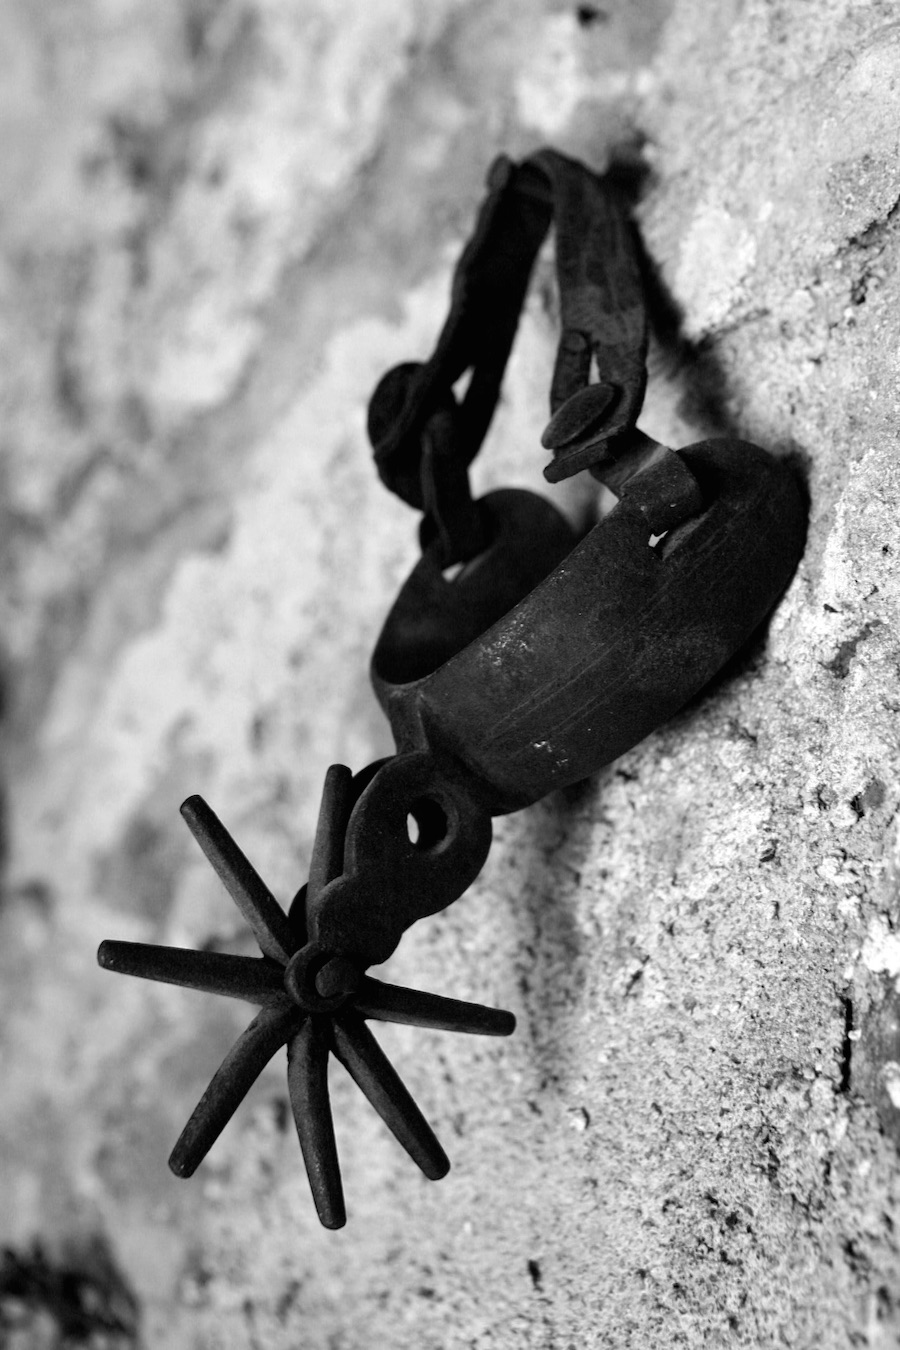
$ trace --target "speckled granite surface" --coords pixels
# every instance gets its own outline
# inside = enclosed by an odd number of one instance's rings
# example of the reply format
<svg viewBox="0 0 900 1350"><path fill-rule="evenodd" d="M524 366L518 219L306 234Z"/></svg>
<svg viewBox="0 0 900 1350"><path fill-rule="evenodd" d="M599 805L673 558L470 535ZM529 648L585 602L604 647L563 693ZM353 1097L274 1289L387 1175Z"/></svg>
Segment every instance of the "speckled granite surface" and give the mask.
<svg viewBox="0 0 900 1350"><path fill-rule="evenodd" d="M895 1346L900 1335L900 1003L900 702L898 637L900 293L896 6L833 0L583 6L462 4L169 0L152 8L90 0L34 6L3 0L0 119L6 188L0 208L5 886L0 922L0 1243L0 1319L16 1350L65 1344L385 1350ZM164 1162L180 1127L247 1014L240 1005L109 976L93 963L103 936L252 951L235 912L177 817L180 799L197 790L219 811L278 895L288 898L306 873L322 774L334 759L359 767L391 747L367 680L368 654L390 600L415 557L414 517L376 483L363 430L367 395L387 365L425 355L444 316L451 264L470 226L489 159L549 141L600 168L617 142L643 138L650 173L640 223L664 293L643 427L675 446L722 429L796 456L810 483L808 555L766 634L706 697L580 790L499 822L486 871L462 902L411 931L390 966L397 980L514 1009L520 1031L501 1043L386 1027L381 1038L450 1151L454 1171L437 1186L420 1179L351 1084L335 1074L332 1091L351 1222L333 1235L314 1221L278 1063L261 1080L192 1183L172 1179ZM540 266L477 484L538 486L556 314L549 266Z"/></svg>

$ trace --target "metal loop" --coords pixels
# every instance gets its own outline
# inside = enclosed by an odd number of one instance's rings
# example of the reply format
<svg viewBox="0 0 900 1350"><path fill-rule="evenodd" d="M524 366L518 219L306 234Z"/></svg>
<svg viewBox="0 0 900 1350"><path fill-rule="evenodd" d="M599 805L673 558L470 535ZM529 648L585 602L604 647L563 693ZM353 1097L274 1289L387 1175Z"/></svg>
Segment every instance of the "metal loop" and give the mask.
<svg viewBox="0 0 900 1350"><path fill-rule="evenodd" d="M421 442L418 438L400 443L389 457L379 453L379 449L388 441L396 426L404 421L425 367L420 362L407 362L396 366L387 371L374 390L369 403L367 421L367 432L374 451L379 475L386 486L408 504L420 510L424 509L421 480Z"/></svg>
<svg viewBox="0 0 900 1350"><path fill-rule="evenodd" d="M471 378L460 409L456 453L463 465L471 462L483 441L495 409L533 264L551 222L551 197L547 174L527 161L517 166L503 158L493 166L474 230L454 270L449 313L431 358L423 365L408 364L394 368L379 385L370 406L369 431L379 475L387 487L413 506L422 507L420 468L423 434L432 416L442 407L459 377L471 370Z"/></svg>
<svg viewBox="0 0 900 1350"><path fill-rule="evenodd" d="M629 215L629 191L614 171L602 177L556 151L542 150L517 165L503 157L492 166L476 226L454 270L450 311L432 356L424 364L407 363L391 370L378 385L369 408L369 432L381 481L410 505L426 510L422 471L424 440L432 419L451 397L452 386L468 369L473 374L458 413L454 455L464 467L474 458L490 425L535 259L551 222L555 219L557 275L563 328L551 388L551 420L541 440L554 457L545 470L547 481L556 482L584 469L604 470L627 450L643 400L646 381L647 321L638 253ZM596 359L601 384L589 385L591 361ZM450 533L464 539L467 529L457 524Z"/></svg>
<svg viewBox="0 0 900 1350"><path fill-rule="evenodd" d="M471 496L467 465L457 452L459 412L454 399L452 408L441 409L429 420L422 438L423 448L420 471L421 490L425 515L420 527L420 543L423 549L435 538L439 540L443 567L469 561L484 549L488 542L488 529L482 512Z"/></svg>

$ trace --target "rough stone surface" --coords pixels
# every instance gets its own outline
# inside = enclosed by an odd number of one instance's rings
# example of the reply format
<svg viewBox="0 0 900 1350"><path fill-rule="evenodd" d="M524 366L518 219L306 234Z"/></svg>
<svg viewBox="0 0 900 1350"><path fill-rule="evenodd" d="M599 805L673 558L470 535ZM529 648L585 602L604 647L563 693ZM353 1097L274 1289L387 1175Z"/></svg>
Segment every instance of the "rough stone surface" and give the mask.
<svg viewBox="0 0 900 1350"><path fill-rule="evenodd" d="M2 1L0 120L6 187L0 212L5 880L1 925L0 1336L18 1350L65 1344L387 1350L894 1346L900 1343L900 637L898 23L893 3L660 0L639 6L335 0L165 0L157 5ZM351 1223L336 1235L318 1229L302 1172L280 1062L267 1071L192 1183L172 1179L164 1159L211 1072L248 1017L243 1006L106 975L93 960L103 936L251 952L237 915L178 820L179 800L198 790L216 807L277 894L287 898L306 874L322 773L335 759L359 767L391 747L367 681L368 654L392 596L416 556L413 517L377 484L364 435L366 397L387 365L426 354L444 315L451 264L469 228L490 157L551 142L601 169L622 141L643 140L649 177L638 215L660 286L645 429L675 446L723 429L794 456L808 480L812 515L807 557L767 632L691 707L584 787L498 822L489 865L463 901L410 932L389 967L397 980L514 1009L520 1031L503 1043L386 1027L380 1037L449 1149L454 1171L437 1187L420 1179L345 1076L332 1087ZM477 485L538 485L556 316L549 264L541 264ZM585 487L562 494L571 513L584 510Z"/></svg>

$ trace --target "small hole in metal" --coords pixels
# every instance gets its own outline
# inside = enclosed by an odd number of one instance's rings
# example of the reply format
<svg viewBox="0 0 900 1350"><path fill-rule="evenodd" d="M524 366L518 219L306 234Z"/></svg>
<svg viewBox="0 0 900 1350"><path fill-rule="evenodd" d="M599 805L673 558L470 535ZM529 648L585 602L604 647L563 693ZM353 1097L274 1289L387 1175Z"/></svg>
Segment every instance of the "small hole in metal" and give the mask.
<svg viewBox="0 0 900 1350"><path fill-rule="evenodd" d="M461 403L465 398L470 384L474 374L474 365L465 370L453 385L453 394L457 401Z"/></svg>
<svg viewBox="0 0 900 1350"><path fill-rule="evenodd" d="M428 852L440 846L447 837L449 826L447 814L439 802L431 798L423 797L411 803L407 817L407 831L410 842L417 851Z"/></svg>

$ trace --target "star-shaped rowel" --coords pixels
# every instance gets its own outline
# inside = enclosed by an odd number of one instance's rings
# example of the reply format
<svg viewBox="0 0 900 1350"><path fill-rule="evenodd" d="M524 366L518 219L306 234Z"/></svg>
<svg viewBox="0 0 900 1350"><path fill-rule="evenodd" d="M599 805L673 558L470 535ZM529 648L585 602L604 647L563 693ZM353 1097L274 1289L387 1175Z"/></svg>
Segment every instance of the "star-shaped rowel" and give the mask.
<svg viewBox="0 0 900 1350"><path fill-rule="evenodd" d="M258 1014L231 1049L210 1082L170 1155L169 1166L178 1177L191 1177L273 1054L287 1044L289 1097L320 1223L329 1228L343 1227L346 1216L328 1092L327 1067L329 1054L335 1054L398 1140L429 1179L441 1179L451 1166L440 1144L365 1022L371 1019L484 1035L509 1035L515 1027L512 1013L379 982L343 956L323 952L306 939L306 901L341 872L350 770L334 764L326 778L308 884L300 889L287 915L209 806L198 796L189 797L180 808L187 825L250 926L263 955L259 958L120 941L103 941L97 959L104 969L242 999L261 1006Z"/></svg>

